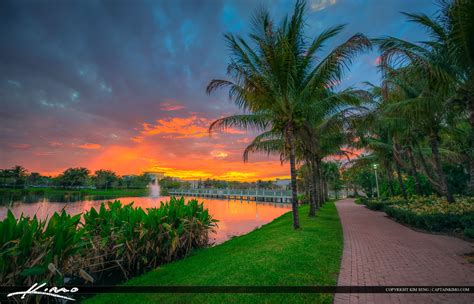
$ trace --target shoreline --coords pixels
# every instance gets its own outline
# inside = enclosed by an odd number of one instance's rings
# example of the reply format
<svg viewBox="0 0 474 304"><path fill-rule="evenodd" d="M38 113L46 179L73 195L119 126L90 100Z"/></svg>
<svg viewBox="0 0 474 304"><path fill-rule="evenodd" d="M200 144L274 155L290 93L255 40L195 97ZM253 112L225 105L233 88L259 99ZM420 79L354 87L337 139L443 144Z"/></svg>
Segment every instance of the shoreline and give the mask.
<svg viewBox="0 0 474 304"><path fill-rule="evenodd" d="M303 228L296 231L288 228L291 221L291 212L286 213L267 224L246 234L231 239L219 245L195 251L185 258L165 265L122 283L125 286L280 286L294 285L298 286L323 285L331 286L336 284L340 268L343 246L342 228L334 202L327 202L319 211L316 218L308 218L309 205L304 205L299 208ZM126 294L103 294L85 300L84 303L124 303L167 302L180 303L184 302L201 303L222 303L236 300L240 303L253 303L261 301L284 302L289 295L279 294L163 294L135 294L131 297ZM292 301L298 303L332 303L333 294L292 294Z"/></svg>
<svg viewBox="0 0 474 304"><path fill-rule="evenodd" d="M146 188L114 189L67 189L39 187L37 188L32 187L28 188L0 188L0 197L14 200L19 199L23 196L28 196L35 197L33 196L44 197L58 197L63 196L66 198L77 197L80 201L82 197L89 196L95 196L104 198L131 197L141 197L149 195L149 190ZM71 202L69 199L65 202Z"/></svg>

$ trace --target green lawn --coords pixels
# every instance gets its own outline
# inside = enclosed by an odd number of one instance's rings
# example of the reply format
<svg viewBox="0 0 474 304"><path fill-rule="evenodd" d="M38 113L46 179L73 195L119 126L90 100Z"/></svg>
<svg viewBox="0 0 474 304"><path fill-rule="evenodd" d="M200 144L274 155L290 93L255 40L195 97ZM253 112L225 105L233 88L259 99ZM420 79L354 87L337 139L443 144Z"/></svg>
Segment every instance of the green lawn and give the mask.
<svg viewBox="0 0 474 304"><path fill-rule="evenodd" d="M301 230L293 231L291 213L286 214L257 230L214 247L198 251L188 258L169 264L129 281L125 285L139 285L143 286L160 285L188 285L211 286L236 285L271 285L276 286L287 285L336 285L343 246L342 230L334 203L330 202L323 207L316 218L307 218L308 206L300 207ZM325 294L132 294L105 294L86 300L87 303L234 303L254 303L258 302L275 303L332 303L333 295Z"/></svg>

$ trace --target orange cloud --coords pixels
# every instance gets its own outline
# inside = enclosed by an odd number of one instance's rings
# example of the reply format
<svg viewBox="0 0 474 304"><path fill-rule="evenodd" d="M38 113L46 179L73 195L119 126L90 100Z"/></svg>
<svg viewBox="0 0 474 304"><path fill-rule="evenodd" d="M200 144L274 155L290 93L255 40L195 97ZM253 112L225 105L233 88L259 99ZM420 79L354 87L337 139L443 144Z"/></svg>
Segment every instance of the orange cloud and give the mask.
<svg viewBox="0 0 474 304"><path fill-rule="evenodd" d="M243 134L247 133L245 131L231 128L229 128L223 131L224 133L233 134Z"/></svg>
<svg viewBox="0 0 474 304"><path fill-rule="evenodd" d="M238 181L242 181L255 180L257 174L254 172L249 172L233 171L229 171L217 176L216 178L221 180Z"/></svg>
<svg viewBox="0 0 474 304"><path fill-rule="evenodd" d="M200 138L209 136L209 127L213 120L211 119L199 117L196 114L188 117L171 117L157 120L155 124L142 123L142 129L139 135L130 139L133 141L139 143L143 142L144 138L157 135L160 135L164 138L176 139L183 138ZM244 131L230 128L223 132L230 134L244 134Z"/></svg>
<svg viewBox="0 0 474 304"><path fill-rule="evenodd" d="M98 143L84 141L80 144L67 144L63 142L55 142L53 138L45 142L45 147L38 147L32 151L25 149L13 160L8 160L7 165L22 164L31 171L53 174L59 173L70 167L86 167L93 171L104 169L112 170L121 175L140 174L145 171L154 170L163 171L166 175L187 180L206 179L215 179L245 181L264 180L287 177L289 173L288 165L281 165L278 157L268 157L264 155L254 155L249 163L242 163L242 152L253 134L249 133L245 136L241 136L239 130L231 130L229 136L208 136L208 128L213 119L200 117L197 113L184 117L173 117L160 119L150 124L143 123L131 141L127 142L118 141L114 144L108 144L104 146ZM25 144L17 146L26 148ZM95 153L86 153L91 150Z"/></svg>
<svg viewBox="0 0 474 304"><path fill-rule="evenodd" d="M164 111L174 111L178 110L186 108L185 107L185 106L174 101L166 101L160 103L160 109Z"/></svg>
<svg viewBox="0 0 474 304"><path fill-rule="evenodd" d="M222 158L220 159L226 158L228 157L228 153L224 151L218 151L214 150L213 152L212 150L210 154L215 158Z"/></svg>
<svg viewBox="0 0 474 304"><path fill-rule="evenodd" d="M156 171L163 172L165 175L170 176L176 177L187 180L205 179L209 178L213 178L213 174L204 170L197 170L193 169L189 170L183 170L167 167L155 166L153 166L148 169L151 171Z"/></svg>
<svg viewBox="0 0 474 304"><path fill-rule="evenodd" d="M207 119L203 118L199 118L196 116L189 116L191 117L181 118L177 117L162 119L157 120L155 125L144 123L142 125L144 129L140 132L141 136L150 136L162 134L174 135L174 138L196 138L203 137L208 135L208 127L211 122Z"/></svg>
<svg viewBox="0 0 474 304"><path fill-rule="evenodd" d="M151 151L145 147L140 145L136 147L114 146L105 147L100 153L87 160L87 167L93 171L100 169L109 169L121 174L138 174L147 170L154 161L154 159L150 159ZM161 151L158 148L157 151Z"/></svg>
<svg viewBox="0 0 474 304"><path fill-rule="evenodd" d="M85 143L87 144L79 145L79 148L91 150L100 149L102 146L100 144L90 143Z"/></svg>
<svg viewBox="0 0 474 304"><path fill-rule="evenodd" d="M237 143L246 143L246 144L251 142L252 140L249 138L246 137L238 140L237 139Z"/></svg>

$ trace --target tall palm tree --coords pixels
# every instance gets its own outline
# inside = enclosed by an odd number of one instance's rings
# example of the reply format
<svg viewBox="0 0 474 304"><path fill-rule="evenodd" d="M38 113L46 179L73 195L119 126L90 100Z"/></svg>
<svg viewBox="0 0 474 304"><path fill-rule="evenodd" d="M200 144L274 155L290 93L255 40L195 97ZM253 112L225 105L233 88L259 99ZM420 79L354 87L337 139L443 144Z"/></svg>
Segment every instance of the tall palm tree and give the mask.
<svg viewBox="0 0 474 304"><path fill-rule="evenodd" d="M441 21L437 23L430 20L426 25L432 29L444 29L438 31L441 37L446 37L446 44L449 51L450 61L456 73L456 91L455 100L461 103L467 109L469 117L468 120L471 128L469 136L469 148L467 152L469 160L469 171L470 175L469 190L474 194L474 1L455 0L443 3L442 10Z"/></svg>
<svg viewBox="0 0 474 304"><path fill-rule="evenodd" d="M471 128L469 136L469 147L466 152L468 158L470 178L469 187L474 192L474 34L474 1L454 0L440 1L440 9L437 15L432 18L423 14L405 14L409 20L425 28L431 36L430 40L416 44L392 37L380 40L380 45L383 52L382 61L386 63L397 61L403 65L408 64L414 68L411 70L427 79L427 83L438 92L443 91L444 107L455 104L462 105L464 109ZM433 134L430 144L435 151L439 149L437 141Z"/></svg>
<svg viewBox="0 0 474 304"><path fill-rule="evenodd" d="M10 169L11 177L13 178L14 182L14 188L16 188L18 181L19 181L26 177L28 171L24 167L17 165Z"/></svg>
<svg viewBox="0 0 474 304"><path fill-rule="evenodd" d="M288 153L290 168L292 199L293 225L295 229L300 228L297 207L296 170L296 150L295 139L303 126L305 117L309 117L321 109L316 101L323 99L326 103L339 101L340 97L335 97L328 93L332 87L342 79L344 68L349 65L355 55L370 46L369 40L361 34L356 34L334 49L329 54L318 61L322 47L331 38L340 33L344 26L336 26L323 32L311 41L307 40L304 34L305 1L297 1L292 16L284 19L279 27L271 18L268 11L264 9L258 11L253 20L254 32L249 35L249 40L230 34L224 35L231 52L231 59L227 71L229 78L223 80L213 79L207 88L208 94L219 88L228 88L230 100L231 98L245 113L218 119L210 125L210 129L219 129L238 126L242 128L273 132L280 135L284 140L285 149Z"/></svg>
<svg viewBox="0 0 474 304"><path fill-rule="evenodd" d="M332 103L326 104L325 109L318 121L314 116L306 118L303 128L295 135L295 146L297 163L303 162L307 165L307 169L310 177L310 207L309 216L312 217L316 215L316 209L322 205L326 200L323 195L324 189L323 175L321 175L323 158L333 155L345 155L348 153L340 148L346 143L346 137L344 133L343 127L345 120L350 119L350 111L356 108L350 105L358 102L358 96L356 90L352 94L355 96L349 96L348 90L338 93L346 98L347 102L344 107L337 103ZM244 162L248 161L249 154L258 152L279 155L282 163L289 161L289 151L285 150L284 138L278 133L267 131L257 136L246 148L243 156Z"/></svg>

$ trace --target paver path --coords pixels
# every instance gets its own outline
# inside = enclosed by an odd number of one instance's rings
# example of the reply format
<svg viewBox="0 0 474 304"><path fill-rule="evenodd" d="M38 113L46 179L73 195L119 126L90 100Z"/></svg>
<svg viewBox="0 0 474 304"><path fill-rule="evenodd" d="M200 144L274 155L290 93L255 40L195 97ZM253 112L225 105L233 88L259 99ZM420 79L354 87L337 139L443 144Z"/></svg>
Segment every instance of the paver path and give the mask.
<svg viewBox="0 0 474 304"><path fill-rule="evenodd" d="M474 251L472 244L456 238L419 232L399 224L387 217L384 212L371 211L363 206L355 204L353 199L346 199L336 203L343 228L344 238L344 250L338 282L340 286L433 286L451 285L474 286L474 264L468 263L462 255ZM334 303L372 303L376 304L387 303L474 303L474 294L336 294Z"/></svg>

